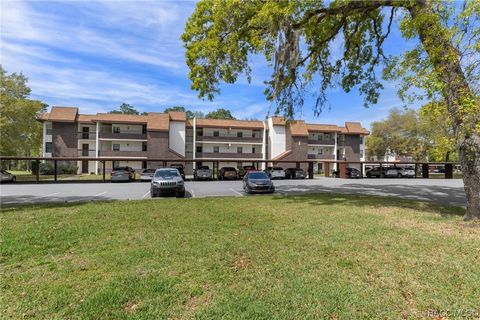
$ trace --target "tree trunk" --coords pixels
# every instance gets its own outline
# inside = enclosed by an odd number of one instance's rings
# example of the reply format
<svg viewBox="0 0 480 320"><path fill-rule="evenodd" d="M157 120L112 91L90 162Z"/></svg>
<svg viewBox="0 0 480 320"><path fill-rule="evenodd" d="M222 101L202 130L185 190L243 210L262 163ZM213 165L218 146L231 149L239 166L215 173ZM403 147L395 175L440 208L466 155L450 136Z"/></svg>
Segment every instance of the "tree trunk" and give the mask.
<svg viewBox="0 0 480 320"><path fill-rule="evenodd" d="M416 27L422 44L428 55L437 76L443 86L442 91L449 112L452 117L455 129L460 135L457 143L467 203L467 208L464 220L480 219L480 136L475 126L480 122L480 113L477 109L478 103L472 107L472 111L465 114L464 108L466 101L474 101L474 95L465 78L460 62L458 53L453 46L449 37L439 19L431 9L426 0L417 0L416 4L409 8L410 14L416 22Z"/></svg>

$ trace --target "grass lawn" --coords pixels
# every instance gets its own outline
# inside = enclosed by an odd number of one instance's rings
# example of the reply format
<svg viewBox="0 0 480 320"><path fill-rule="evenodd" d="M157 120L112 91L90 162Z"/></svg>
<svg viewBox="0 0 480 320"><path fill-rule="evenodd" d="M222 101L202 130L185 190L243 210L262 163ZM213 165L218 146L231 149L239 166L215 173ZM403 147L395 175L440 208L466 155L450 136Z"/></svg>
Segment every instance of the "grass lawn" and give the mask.
<svg viewBox="0 0 480 320"><path fill-rule="evenodd" d="M187 319L191 318L300 319L310 318L343 319L378 319L427 318L426 310L480 310L480 225L462 222L463 209L409 201L361 196L329 195L310 195L293 197L267 196L260 197L169 199L5 208L1 211L1 312L5 318L67 319Z"/></svg>
<svg viewBox="0 0 480 320"><path fill-rule="evenodd" d="M56 176L58 180L72 180L87 181L91 180L94 181L103 180L103 174L98 175L94 174L69 174L71 175L64 174L60 174ZM36 175L31 172L27 171L23 171L7 170L11 173L16 176L17 181L22 182L32 181L36 181ZM39 175L39 181L54 181L54 175ZM110 180L110 174L105 174L106 180ZM136 179L140 179L140 175L136 173Z"/></svg>

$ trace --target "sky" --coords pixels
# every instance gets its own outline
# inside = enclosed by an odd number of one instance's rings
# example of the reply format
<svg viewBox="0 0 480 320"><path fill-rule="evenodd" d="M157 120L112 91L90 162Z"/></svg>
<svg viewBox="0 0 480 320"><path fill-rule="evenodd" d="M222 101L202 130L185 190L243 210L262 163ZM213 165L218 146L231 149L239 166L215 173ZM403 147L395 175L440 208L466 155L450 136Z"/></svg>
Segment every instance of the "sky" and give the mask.
<svg viewBox="0 0 480 320"><path fill-rule="evenodd" d="M122 103L131 104L140 111L163 111L166 107L180 105L185 106L188 110L207 112L223 107L231 110L234 116L240 119L252 118L263 119L275 111L275 106L266 101L263 94L265 81L270 79L271 70L262 57L254 56L251 60L253 78L250 84L242 77L236 84L221 85L222 92L212 101L199 99L197 92L190 89L189 71L185 61L185 50L180 39L185 23L195 8L195 1L21 1L1 0L1 27L0 62L7 72L21 72L29 78L28 84L32 90L31 98L40 100L51 106L78 106L81 113L107 112L116 108ZM316 117L313 112L313 99L307 98L305 105L297 111L296 118L315 123L329 123L341 125L346 121L359 121L369 129L371 122L385 118L391 108L405 106L397 96L394 83L384 83L385 88L378 104L365 109L362 97L355 91L346 93L339 89L333 89L328 94L330 107ZM386 52L396 54L413 45L401 38L397 28L393 28L393 32L385 44ZM341 50L340 45L332 50Z"/></svg>

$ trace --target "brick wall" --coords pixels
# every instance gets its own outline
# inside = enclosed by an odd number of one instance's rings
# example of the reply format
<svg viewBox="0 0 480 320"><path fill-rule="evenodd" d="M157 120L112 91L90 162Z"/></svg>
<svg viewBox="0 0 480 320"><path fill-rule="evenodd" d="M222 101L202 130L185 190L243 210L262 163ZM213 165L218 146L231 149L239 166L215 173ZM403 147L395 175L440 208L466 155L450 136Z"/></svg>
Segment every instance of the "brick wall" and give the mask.
<svg viewBox="0 0 480 320"><path fill-rule="evenodd" d="M147 146L147 154L148 158L153 158L170 159L174 160L178 159L182 159L182 158L173 153L169 151L169 133L167 132L147 131L147 138L148 139Z"/></svg>
<svg viewBox="0 0 480 320"><path fill-rule="evenodd" d="M52 122L52 138L53 148L52 157L78 157L78 144L78 123L70 123Z"/></svg>
<svg viewBox="0 0 480 320"><path fill-rule="evenodd" d="M345 138L345 155L346 161L360 161L360 135L346 135Z"/></svg>

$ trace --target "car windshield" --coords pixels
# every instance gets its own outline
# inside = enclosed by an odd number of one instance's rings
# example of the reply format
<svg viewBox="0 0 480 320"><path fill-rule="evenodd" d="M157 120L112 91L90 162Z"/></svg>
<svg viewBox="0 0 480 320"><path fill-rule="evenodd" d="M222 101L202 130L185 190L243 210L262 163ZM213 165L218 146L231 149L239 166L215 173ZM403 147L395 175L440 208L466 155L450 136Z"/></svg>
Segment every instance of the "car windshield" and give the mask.
<svg viewBox="0 0 480 320"><path fill-rule="evenodd" d="M283 168L279 167L273 167L273 170L283 170Z"/></svg>
<svg viewBox="0 0 480 320"><path fill-rule="evenodd" d="M201 170L209 170L209 167L207 166L199 166L198 169Z"/></svg>
<svg viewBox="0 0 480 320"><path fill-rule="evenodd" d="M231 167L226 167L222 169L225 171L236 171L235 168Z"/></svg>
<svg viewBox="0 0 480 320"><path fill-rule="evenodd" d="M114 168L113 171L127 171L129 170L125 167L117 167L119 168Z"/></svg>
<svg viewBox="0 0 480 320"><path fill-rule="evenodd" d="M246 170L255 170L255 167L251 166L244 166L243 169Z"/></svg>
<svg viewBox="0 0 480 320"><path fill-rule="evenodd" d="M168 177L178 177L179 175L178 171L175 169L171 169L173 170L160 170L155 173L155 177L167 178Z"/></svg>
<svg viewBox="0 0 480 320"><path fill-rule="evenodd" d="M269 179L267 174L263 172L252 172L248 174L248 178L251 179Z"/></svg>
<svg viewBox="0 0 480 320"><path fill-rule="evenodd" d="M155 171L155 169L146 169L142 171L144 172L142 173L154 173Z"/></svg>

